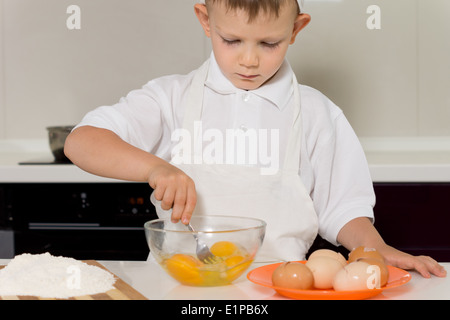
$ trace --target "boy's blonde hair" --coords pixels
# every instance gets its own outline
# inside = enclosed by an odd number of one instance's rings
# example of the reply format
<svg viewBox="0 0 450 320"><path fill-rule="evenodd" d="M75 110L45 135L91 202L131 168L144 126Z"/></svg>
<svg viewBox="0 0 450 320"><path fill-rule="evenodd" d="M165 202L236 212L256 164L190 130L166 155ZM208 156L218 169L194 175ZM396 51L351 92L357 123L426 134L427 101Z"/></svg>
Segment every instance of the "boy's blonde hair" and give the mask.
<svg viewBox="0 0 450 320"><path fill-rule="evenodd" d="M299 5L298 0L205 0L206 5L209 6L215 3L224 3L228 10L235 10L240 9L246 11L248 14L248 18L249 22L253 21L257 17L261 10L265 13L271 15L278 17L279 15L280 8L289 3L293 3L297 9L297 14L301 13Z"/></svg>

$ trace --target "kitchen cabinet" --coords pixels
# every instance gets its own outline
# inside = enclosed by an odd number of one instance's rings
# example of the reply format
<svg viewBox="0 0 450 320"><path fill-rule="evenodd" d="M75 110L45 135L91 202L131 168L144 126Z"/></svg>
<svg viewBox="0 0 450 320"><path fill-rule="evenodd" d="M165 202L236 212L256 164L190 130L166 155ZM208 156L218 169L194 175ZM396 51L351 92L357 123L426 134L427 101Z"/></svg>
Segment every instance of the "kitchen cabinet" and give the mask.
<svg viewBox="0 0 450 320"><path fill-rule="evenodd" d="M10 258L13 254L50 251L55 254L67 255L85 259L124 260L145 260L149 251L144 237L143 223L157 217L153 207L149 201L151 190L146 183L0 183L0 230L2 230L2 258ZM439 261L450 261L450 206L448 200L450 193L450 183L374 183L377 200L375 208L375 226L387 243L403 251L416 255L429 255ZM322 248L328 248L338 251L347 256L348 250L342 247L335 247L318 236L309 252Z"/></svg>
<svg viewBox="0 0 450 320"><path fill-rule="evenodd" d="M450 261L450 183L434 183L430 182L412 183L379 183L373 183L376 195L375 218L375 226L381 235L388 244L400 250L416 255L428 255L439 261ZM310 251L311 252L319 248L328 248L342 252L346 257L349 251L341 247L337 248L318 236Z"/></svg>
<svg viewBox="0 0 450 320"><path fill-rule="evenodd" d="M450 183L377 183L375 187L377 202L375 209L375 225L386 242L399 249L415 255L429 255L439 261L450 261Z"/></svg>

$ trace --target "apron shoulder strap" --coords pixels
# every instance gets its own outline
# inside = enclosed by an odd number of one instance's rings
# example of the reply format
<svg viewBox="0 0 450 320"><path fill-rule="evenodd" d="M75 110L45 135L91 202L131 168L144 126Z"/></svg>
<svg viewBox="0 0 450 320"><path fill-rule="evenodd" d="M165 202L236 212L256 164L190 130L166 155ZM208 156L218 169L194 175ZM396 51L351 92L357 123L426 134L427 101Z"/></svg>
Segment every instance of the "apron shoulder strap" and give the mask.
<svg viewBox="0 0 450 320"><path fill-rule="evenodd" d="M183 121L183 128L187 129L192 135L194 132L194 122L200 120L201 118L203 104L203 100L204 84L207 78L210 62L209 58L196 72L192 80L189 90L187 100L185 106L185 113Z"/></svg>
<svg viewBox="0 0 450 320"><path fill-rule="evenodd" d="M301 106L301 99L298 82L294 72L292 81L293 91L294 104L293 117L293 121L291 130L288 141L285 155L284 168L285 170L294 172L298 172L300 164L300 159L302 140L302 135L303 127L302 129Z"/></svg>

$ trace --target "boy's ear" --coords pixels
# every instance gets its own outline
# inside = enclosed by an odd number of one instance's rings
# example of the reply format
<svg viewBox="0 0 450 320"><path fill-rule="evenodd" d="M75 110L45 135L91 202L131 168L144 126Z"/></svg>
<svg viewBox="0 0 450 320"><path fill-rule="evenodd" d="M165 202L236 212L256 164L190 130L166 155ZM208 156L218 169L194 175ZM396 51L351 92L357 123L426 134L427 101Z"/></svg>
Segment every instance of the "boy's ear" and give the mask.
<svg viewBox="0 0 450 320"><path fill-rule="evenodd" d="M195 13L201 25L202 26L207 37L210 37L210 28L209 17L207 8L205 4L197 3L194 7Z"/></svg>
<svg viewBox="0 0 450 320"><path fill-rule="evenodd" d="M311 20L311 16L307 14L302 13L298 15L294 23L294 28L290 43L291 44L293 44L295 41L297 35L302 29L308 25Z"/></svg>

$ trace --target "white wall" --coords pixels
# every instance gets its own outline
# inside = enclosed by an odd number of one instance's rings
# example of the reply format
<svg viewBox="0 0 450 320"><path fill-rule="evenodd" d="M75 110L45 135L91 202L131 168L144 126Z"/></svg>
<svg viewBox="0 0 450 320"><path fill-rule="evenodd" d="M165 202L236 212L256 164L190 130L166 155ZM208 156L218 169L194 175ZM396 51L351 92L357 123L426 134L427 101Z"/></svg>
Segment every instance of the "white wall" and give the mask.
<svg viewBox="0 0 450 320"><path fill-rule="evenodd" d="M3 44L5 84L4 107L6 114L0 123L2 138L33 138L46 136L46 126L76 124L87 111L100 105L113 103L133 89L138 88L154 77L178 72L185 73L199 66L206 58L204 36L194 14L192 0L59 0L3 0L4 16L1 22L4 30ZM69 30L65 24L70 14L65 13L70 4L77 4L81 9L81 30Z"/></svg>
<svg viewBox="0 0 450 320"><path fill-rule="evenodd" d="M100 105L111 104L131 90L140 87L150 79L166 74L187 72L197 67L208 56L210 47L194 15L192 0L0 0L0 139L46 138L45 126L76 124L86 112ZM334 100L344 111L359 136L364 137L395 137L450 136L450 37L450 0L306 0L305 11L312 15L312 22L300 35L297 42L289 51L289 58L301 82L317 88ZM66 26L67 8L71 3L81 7L81 30L68 30ZM378 5L381 10L381 30L368 30L366 22L370 15L366 11L370 5Z"/></svg>
<svg viewBox="0 0 450 320"><path fill-rule="evenodd" d="M450 21L447 17L450 13L450 0L340 0L330 1L308 0L305 10L313 16L310 26L302 35L300 42L290 53L292 63L303 81L323 91L343 109L359 136L450 136ZM370 15L365 10L373 3L381 8L381 30L369 30L366 26L366 21Z"/></svg>
<svg viewBox="0 0 450 320"><path fill-rule="evenodd" d="M4 88L4 78L5 74L3 69L4 65L3 52L4 52L3 37L3 27L4 23L3 8L3 0L0 0L0 139L6 136L6 111L4 97L5 97Z"/></svg>
<svg viewBox="0 0 450 320"><path fill-rule="evenodd" d="M420 127L419 133L430 135L450 135L450 22L449 18L450 12L450 1L444 0L422 1L418 0L418 12L420 12L418 24L419 53L417 70L419 82L419 86L418 103L420 107L418 114Z"/></svg>

